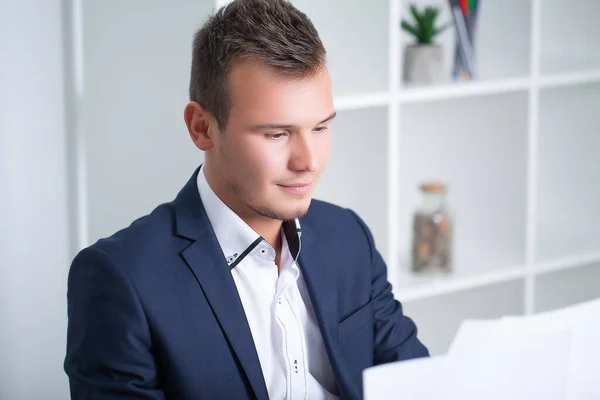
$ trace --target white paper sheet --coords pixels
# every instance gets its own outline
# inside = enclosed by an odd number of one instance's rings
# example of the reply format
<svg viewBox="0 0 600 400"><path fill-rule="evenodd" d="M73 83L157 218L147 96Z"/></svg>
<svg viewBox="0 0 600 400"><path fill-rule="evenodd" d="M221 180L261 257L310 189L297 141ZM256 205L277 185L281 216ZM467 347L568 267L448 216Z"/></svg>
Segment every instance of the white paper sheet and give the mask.
<svg viewBox="0 0 600 400"><path fill-rule="evenodd" d="M600 299L556 310L542 313L523 318L505 318L509 320L519 320L522 325L537 326L540 330L544 327L552 328L563 327L570 327L573 333L568 363L567 386L567 400L600 400Z"/></svg>
<svg viewBox="0 0 600 400"><path fill-rule="evenodd" d="M404 399L435 399L488 400L503 399L587 400L600 399L600 299L558 310L528 316L506 317L493 320L471 320L463 322L446 356L442 356L389 364L368 369L363 373L365 400Z"/></svg>
<svg viewBox="0 0 600 400"><path fill-rule="evenodd" d="M568 363L572 333L570 329L561 327L550 327L542 329L534 326L530 330L520 329L505 321L473 321L462 327L448 355L448 364L454 366L450 372L453 383L450 398L486 399L491 400L524 399L566 400L566 394Z"/></svg>
<svg viewBox="0 0 600 400"><path fill-rule="evenodd" d="M448 391L446 384L447 371L445 357L432 357L386 364L368 369L363 372L363 387L365 400L397 399L424 400L445 398L444 394Z"/></svg>

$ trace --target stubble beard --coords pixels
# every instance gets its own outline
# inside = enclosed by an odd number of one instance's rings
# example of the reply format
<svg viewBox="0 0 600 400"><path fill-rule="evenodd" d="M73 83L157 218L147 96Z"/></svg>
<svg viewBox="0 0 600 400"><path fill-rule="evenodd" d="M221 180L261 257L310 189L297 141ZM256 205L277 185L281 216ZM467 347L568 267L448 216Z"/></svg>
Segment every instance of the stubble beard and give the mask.
<svg viewBox="0 0 600 400"><path fill-rule="evenodd" d="M285 214L271 208L264 206L254 204L248 199L240 188L233 184L229 183L231 190L240 198L243 203L259 215L272 219L284 221L288 221L293 220L297 218L299 219L305 216L308 211L308 207L300 207L291 213Z"/></svg>

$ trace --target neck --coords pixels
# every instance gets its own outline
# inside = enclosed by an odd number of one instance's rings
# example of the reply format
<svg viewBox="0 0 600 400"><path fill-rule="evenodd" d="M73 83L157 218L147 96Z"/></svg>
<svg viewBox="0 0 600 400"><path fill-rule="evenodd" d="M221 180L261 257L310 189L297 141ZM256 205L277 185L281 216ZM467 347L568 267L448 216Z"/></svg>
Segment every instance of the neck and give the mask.
<svg viewBox="0 0 600 400"><path fill-rule="evenodd" d="M253 218L245 219L244 217L240 216L244 221L247 224L256 232L268 242L276 251L279 255L281 248L281 237L282 221L270 219L265 217L259 218Z"/></svg>

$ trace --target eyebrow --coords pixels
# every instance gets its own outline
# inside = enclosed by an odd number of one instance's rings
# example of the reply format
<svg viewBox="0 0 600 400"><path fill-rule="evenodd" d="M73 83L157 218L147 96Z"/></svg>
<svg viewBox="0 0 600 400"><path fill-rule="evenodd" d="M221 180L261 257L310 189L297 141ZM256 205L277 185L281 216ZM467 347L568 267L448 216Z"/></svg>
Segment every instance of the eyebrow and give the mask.
<svg viewBox="0 0 600 400"><path fill-rule="evenodd" d="M299 129L300 127L296 125L274 124L261 124L259 125L253 125L249 127L249 131L258 131L269 130L286 129L291 130L295 129ZM323 120L316 124L316 126L323 124L332 120L336 117L337 113L335 111Z"/></svg>

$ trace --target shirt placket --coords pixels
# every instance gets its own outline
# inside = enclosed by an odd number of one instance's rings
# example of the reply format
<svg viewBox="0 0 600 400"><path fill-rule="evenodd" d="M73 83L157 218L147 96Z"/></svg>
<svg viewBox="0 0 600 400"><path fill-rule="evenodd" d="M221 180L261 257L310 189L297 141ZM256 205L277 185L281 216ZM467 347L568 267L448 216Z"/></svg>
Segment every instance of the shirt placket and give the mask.
<svg viewBox="0 0 600 400"><path fill-rule="evenodd" d="M290 290L298 277L297 271L288 267L282 269L280 277L281 284L279 285L276 298L276 318L281 331L282 339L283 351L286 367L287 386L288 398L293 400L306 399L307 392L306 373L306 352L301 327L290 297Z"/></svg>

